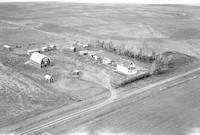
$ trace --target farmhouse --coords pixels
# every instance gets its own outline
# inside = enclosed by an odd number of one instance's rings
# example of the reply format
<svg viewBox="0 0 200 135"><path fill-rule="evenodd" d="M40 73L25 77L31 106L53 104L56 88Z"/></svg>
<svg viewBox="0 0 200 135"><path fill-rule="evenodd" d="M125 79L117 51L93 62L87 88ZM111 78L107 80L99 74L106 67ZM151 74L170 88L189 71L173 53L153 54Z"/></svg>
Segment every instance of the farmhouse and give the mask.
<svg viewBox="0 0 200 135"><path fill-rule="evenodd" d="M28 50L27 53L27 55L31 55L32 53L37 52L39 53L41 51L38 49L31 49L33 50Z"/></svg>
<svg viewBox="0 0 200 135"><path fill-rule="evenodd" d="M137 72L137 70L134 63L130 63L124 62L125 63L121 63L117 64L117 71L125 74L128 75L136 74Z"/></svg>
<svg viewBox="0 0 200 135"><path fill-rule="evenodd" d="M32 53L30 59L31 63L38 67L42 68L45 67L49 66L51 62L51 59L48 57L44 55L37 52L33 52L35 53Z"/></svg>
<svg viewBox="0 0 200 135"><path fill-rule="evenodd" d="M13 50L12 49L11 46L7 45L3 45L4 50L9 51Z"/></svg>

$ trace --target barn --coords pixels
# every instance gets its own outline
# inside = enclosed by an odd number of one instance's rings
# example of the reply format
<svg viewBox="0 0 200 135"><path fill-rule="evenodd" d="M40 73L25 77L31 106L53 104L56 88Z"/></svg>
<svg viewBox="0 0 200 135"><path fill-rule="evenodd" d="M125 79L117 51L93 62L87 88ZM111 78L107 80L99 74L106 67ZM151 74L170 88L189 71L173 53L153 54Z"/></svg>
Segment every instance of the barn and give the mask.
<svg viewBox="0 0 200 135"><path fill-rule="evenodd" d="M35 53L32 53L30 58L31 64L35 65L36 66L41 68L49 66L51 63L51 59L48 57L44 55L37 52L33 52Z"/></svg>

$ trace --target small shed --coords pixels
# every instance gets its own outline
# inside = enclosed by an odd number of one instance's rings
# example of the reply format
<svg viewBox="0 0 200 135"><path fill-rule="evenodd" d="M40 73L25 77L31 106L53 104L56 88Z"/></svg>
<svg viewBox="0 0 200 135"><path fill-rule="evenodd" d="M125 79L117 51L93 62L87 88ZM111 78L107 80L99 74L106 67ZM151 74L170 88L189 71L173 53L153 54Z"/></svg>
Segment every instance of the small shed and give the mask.
<svg viewBox="0 0 200 135"><path fill-rule="evenodd" d="M103 58L102 60L103 64L110 64L112 62L111 59L107 58Z"/></svg>
<svg viewBox="0 0 200 135"><path fill-rule="evenodd" d="M49 66L51 62L51 59L48 57L44 55L37 52L35 52L31 54L30 60L32 64L36 65L36 66L41 68Z"/></svg>
<svg viewBox="0 0 200 135"><path fill-rule="evenodd" d="M78 51L77 50L76 47L72 46L70 46L69 49L74 52Z"/></svg>
<svg viewBox="0 0 200 135"><path fill-rule="evenodd" d="M28 50L27 53L27 55L31 55L32 53L37 52L39 53L41 51L38 49L31 49L33 50Z"/></svg>
<svg viewBox="0 0 200 135"><path fill-rule="evenodd" d="M90 46L88 44L85 44L81 45L85 48Z"/></svg>
<svg viewBox="0 0 200 135"><path fill-rule="evenodd" d="M95 55L93 56L95 60L101 60L101 57L99 55Z"/></svg>
<svg viewBox="0 0 200 135"><path fill-rule="evenodd" d="M44 46L46 47L42 47L41 50L43 52L47 52L48 51L48 47Z"/></svg>
<svg viewBox="0 0 200 135"><path fill-rule="evenodd" d="M88 47L89 45L85 43L83 43L79 41L78 40L75 44L84 48Z"/></svg>
<svg viewBox="0 0 200 135"><path fill-rule="evenodd" d="M4 50L8 51L12 51L12 47L8 45L3 45Z"/></svg>
<svg viewBox="0 0 200 135"><path fill-rule="evenodd" d="M80 71L78 70L74 70L72 73L72 75L77 76L81 75L80 74Z"/></svg>
<svg viewBox="0 0 200 135"><path fill-rule="evenodd" d="M50 75L46 74L44 77L45 81L49 83L53 83L54 81L54 79L52 75Z"/></svg>
<svg viewBox="0 0 200 135"><path fill-rule="evenodd" d="M57 49L56 45L52 44L47 48L50 50L56 50Z"/></svg>

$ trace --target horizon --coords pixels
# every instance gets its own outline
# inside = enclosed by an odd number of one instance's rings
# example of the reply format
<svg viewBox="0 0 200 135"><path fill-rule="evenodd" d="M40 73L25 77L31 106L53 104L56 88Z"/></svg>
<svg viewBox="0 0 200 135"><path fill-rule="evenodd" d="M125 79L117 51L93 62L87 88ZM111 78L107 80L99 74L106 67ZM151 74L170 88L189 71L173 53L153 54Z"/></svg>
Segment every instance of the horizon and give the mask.
<svg viewBox="0 0 200 135"><path fill-rule="evenodd" d="M0 3L10 3L15 2L19 3L36 2L56 2L73 3L90 4L170 4L174 5L172 4L179 5L194 5L192 6L200 5L200 4L199 0L161 0L163 1L157 0L139 0L141 1L135 0L125 0L127 1L121 0L51 0L53 1L49 0L0 0Z"/></svg>

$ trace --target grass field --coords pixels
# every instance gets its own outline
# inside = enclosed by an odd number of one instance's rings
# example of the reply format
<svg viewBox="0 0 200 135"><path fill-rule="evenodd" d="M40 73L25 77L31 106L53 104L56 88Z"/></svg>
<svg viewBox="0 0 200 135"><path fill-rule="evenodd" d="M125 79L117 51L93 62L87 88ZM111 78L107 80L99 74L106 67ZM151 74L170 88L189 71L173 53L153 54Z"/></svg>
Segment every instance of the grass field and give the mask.
<svg viewBox="0 0 200 135"><path fill-rule="evenodd" d="M84 135L198 135L200 130L200 120L199 116L200 110L199 104L200 100L199 98L200 94L199 90L200 86L198 85L200 78L185 83L168 89L159 93L153 94L143 99L125 106L117 111L87 124L81 126L75 129L70 132L66 130L58 133L61 135L67 135L65 134L74 135L79 135L77 134ZM55 129L53 134L57 134Z"/></svg>
<svg viewBox="0 0 200 135"><path fill-rule="evenodd" d="M77 4L55 3L44 3L42 4L34 3L24 4L1 4L1 13L0 18L3 20L16 23L30 27L32 27L42 31L53 33L68 37L72 40L79 38L86 41L93 39L112 40L118 43L122 43L132 48L134 46L139 46L148 51L153 49L158 52L171 51L177 51L199 57L199 39L200 35L199 30L199 8L192 6L187 6L155 5L107 5Z"/></svg>
<svg viewBox="0 0 200 135"><path fill-rule="evenodd" d="M84 4L50 3L44 3L40 4L36 3L27 3L23 4L0 4L1 12L0 18L1 20L19 24L25 26L34 28L43 31L57 34L73 40L78 38L86 41L94 39L111 40L115 41L117 43L124 44L129 47L138 46L144 48L145 51L154 50L158 52L171 51L178 51L190 55L200 57L199 48L199 39L200 35L199 30L199 9L194 6L187 6L155 5L112 5ZM28 34L26 40L32 33L32 31L25 31L22 33ZM43 37L41 33L37 34L32 36ZM8 30L8 32L2 35L11 36ZM14 40L19 34L15 34ZM1 42L6 42L6 40L1 40ZM13 37L8 38L12 39Z"/></svg>

